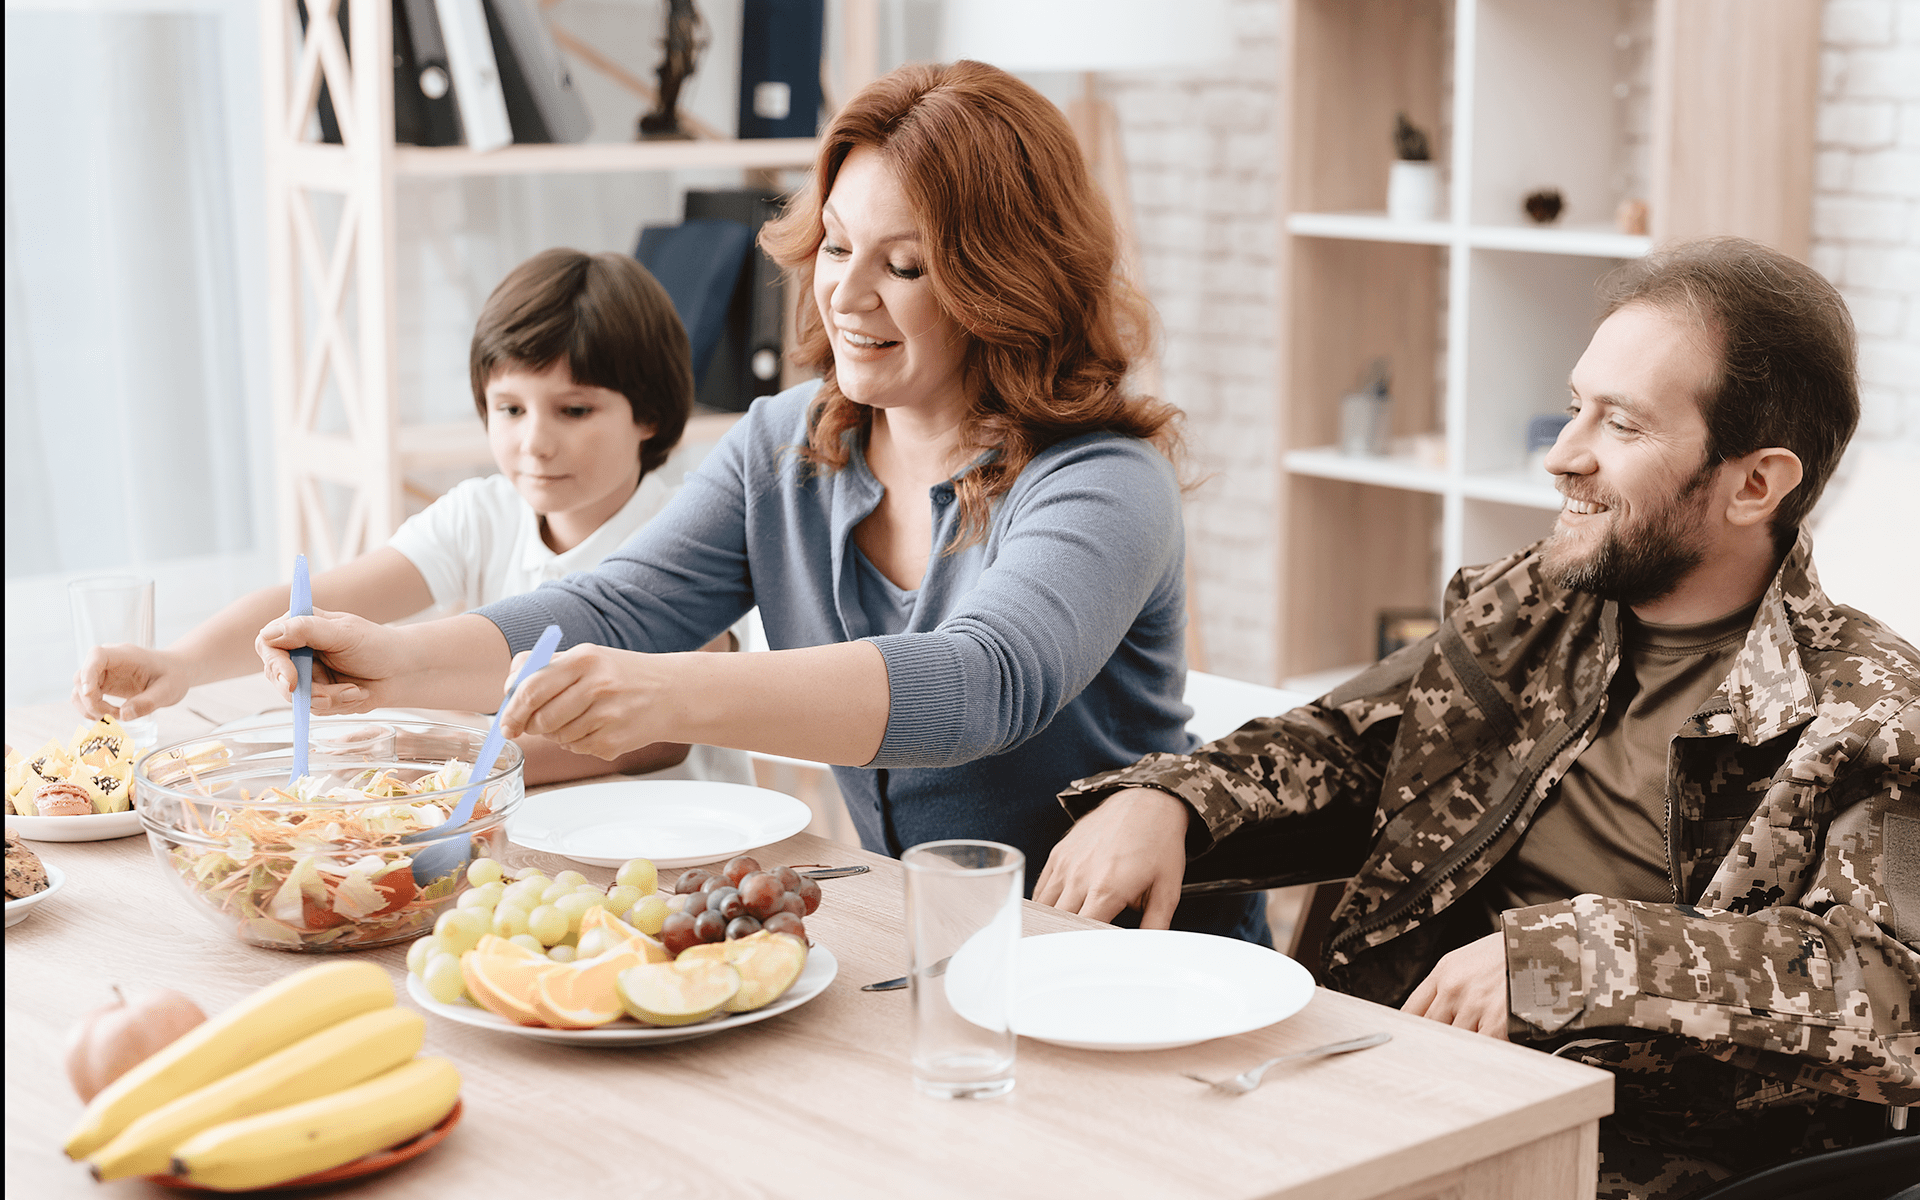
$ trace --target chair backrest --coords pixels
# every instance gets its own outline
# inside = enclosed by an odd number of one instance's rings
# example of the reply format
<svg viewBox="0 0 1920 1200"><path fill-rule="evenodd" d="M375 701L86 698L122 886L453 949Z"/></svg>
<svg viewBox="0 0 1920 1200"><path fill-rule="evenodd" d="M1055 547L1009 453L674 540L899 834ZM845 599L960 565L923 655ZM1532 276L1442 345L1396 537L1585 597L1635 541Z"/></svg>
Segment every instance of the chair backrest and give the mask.
<svg viewBox="0 0 1920 1200"><path fill-rule="evenodd" d="M1692 1200L1901 1200L1920 1187L1920 1137L1909 1133L1861 1146L1815 1154L1729 1180Z"/></svg>

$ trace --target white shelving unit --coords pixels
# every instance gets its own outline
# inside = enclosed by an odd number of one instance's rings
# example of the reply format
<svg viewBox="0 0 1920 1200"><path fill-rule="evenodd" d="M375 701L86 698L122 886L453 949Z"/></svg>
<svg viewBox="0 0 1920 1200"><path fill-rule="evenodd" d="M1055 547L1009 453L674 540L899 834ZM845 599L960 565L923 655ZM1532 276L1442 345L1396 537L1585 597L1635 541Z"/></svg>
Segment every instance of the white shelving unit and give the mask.
<svg viewBox="0 0 1920 1200"><path fill-rule="evenodd" d="M1549 476L1527 469L1527 419L1564 409L1567 375L1591 335L1599 277L1665 240L1718 232L1750 236L1802 257L1808 251L1819 0L1737 5L1711 0L1292 0L1283 5L1281 314L1280 677L1297 678L1372 660L1380 611L1436 608L1440 585L1461 565L1497 557L1547 533L1560 501ZM1405 457L1348 457L1337 449L1340 397L1354 390L1375 356L1392 364L1395 437L1445 436L1444 465ZM1432 221L1394 222L1383 211L1395 113L1436 135L1435 155L1447 177L1447 210ZM1532 225L1521 211L1526 192L1556 186L1568 202L1563 224ZM1612 223L1617 202L1631 195L1649 204L1651 236L1622 233Z"/></svg>
<svg viewBox="0 0 1920 1200"><path fill-rule="evenodd" d="M551 173L645 172L695 168L790 169L811 166L815 139L711 140L616 144L516 145L481 154L465 148L395 145L391 70L356 71L352 64L392 62L391 0L308 0L309 20L304 35L292 0L261 0L272 397L275 425L280 562L304 551L321 570L383 543L404 517L403 482L410 473L490 463L483 430L477 423L402 426L397 401L395 195L400 179ZM844 0L840 7L839 95L849 95L874 77L877 61L876 0ZM317 142L316 105L325 80L341 132L341 145ZM734 417L696 417L685 436L707 441ZM351 55L340 37L335 16L341 3L349 5Z"/></svg>

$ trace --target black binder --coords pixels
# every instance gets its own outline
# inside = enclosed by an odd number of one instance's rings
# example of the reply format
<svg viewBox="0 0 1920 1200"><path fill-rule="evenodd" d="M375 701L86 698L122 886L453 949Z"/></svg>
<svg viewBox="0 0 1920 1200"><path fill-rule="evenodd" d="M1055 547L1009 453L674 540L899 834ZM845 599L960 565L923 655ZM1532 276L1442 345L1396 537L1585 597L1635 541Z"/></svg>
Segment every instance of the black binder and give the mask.
<svg viewBox="0 0 1920 1200"><path fill-rule="evenodd" d="M538 9L524 0L482 0L514 143L582 142L591 130L590 120Z"/></svg>
<svg viewBox="0 0 1920 1200"><path fill-rule="evenodd" d="M696 398L700 404L719 411L744 412L755 397L779 391L783 346L784 304L781 269L757 246L761 225L779 213L783 198L779 192L756 189L732 190L696 190L686 193L685 214L686 220L719 219L738 221L751 232L752 248L742 264L729 307L726 325Z"/></svg>
<svg viewBox="0 0 1920 1200"><path fill-rule="evenodd" d="M462 136L443 39L433 0L393 0L394 81L396 141L421 146L444 146L461 144Z"/></svg>
<svg viewBox="0 0 1920 1200"><path fill-rule="evenodd" d="M824 19L824 0L744 0L742 11L742 46L738 134L739 138L813 137L816 133L821 99L820 77Z"/></svg>
<svg viewBox="0 0 1920 1200"><path fill-rule="evenodd" d="M665 288L689 337L696 389L701 388L716 357L715 351L724 334L752 236L745 223L727 219L707 219L643 228L634 255Z"/></svg>

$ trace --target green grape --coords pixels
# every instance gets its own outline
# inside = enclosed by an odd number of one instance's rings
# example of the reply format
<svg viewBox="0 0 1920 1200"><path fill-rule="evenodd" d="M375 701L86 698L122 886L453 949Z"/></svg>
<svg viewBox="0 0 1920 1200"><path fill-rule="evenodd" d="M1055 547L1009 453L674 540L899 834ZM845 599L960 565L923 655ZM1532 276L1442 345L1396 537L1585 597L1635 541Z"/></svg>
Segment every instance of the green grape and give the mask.
<svg viewBox="0 0 1920 1200"><path fill-rule="evenodd" d="M519 881L506 888L501 897L501 903L510 903L529 911L540 904L545 890L552 882L544 877Z"/></svg>
<svg viewBox="0 0 1920 1200"><path fill-rule="evenodd" d="M631 885L618 885L607 892L607 908L614 913L624 913L633 907L646 894L638 887Z"/></svg>
<svg viewBox="0 0 1920 1200"><path fill-rule="evenodd" d="M422 976L427 962L434 953L440 952L440 944L438 938L430 934L416 940L409 948L407 959L408 971L415 976Z"/></svg>
<svg viewBox="0 0 1920 1200"><path fill-rule="evenodd" d="M502 880L504 876L503 867L495 860L485 857L472 860L467 871L467 877L470 884L477 887Z"/></svg>
<svg viewBox="0 0 1920 1200"><path fill-rule="evenodd" d="M456 908L463 910L470 909L482 909L490 912L494 905L487 892L483 889L470 889L461 893L456 901Z"/></svg>
<svg viewBox="0 0 1920 1200"><path fill-rule="evenodd" d="M451 955L457 955L474 948L490 924L490 918L477 910L456 908L442 914L435 924L434 935L441 943L439 949Z"/></svg>
<svg viewBox="0 0 1920 1200"><path fill-rule="evenodd" d="M609 949L619 941L613 931L604 927L597 927L581 934L576 944L576 952L579 959L586 959L596 957Z"/></svg>
<svg viewBox="0 0 1920 1200"><path fill-rule="evenodd" d="M504 903L493 909L491 932L497 936L510 939L515 936L529 932L529 911L516 905Z"/></svg>
<svg viewBox="0 0 1920 1200"><path fill-rule="evenodd" d="M512 944L533 952L544 954L546 947L529 932L517 934L508 939Z"/></svg>
<svg viewBox="0 0 1920 1200"><path fill-rule="evenodd" d="M453 954L439 953L429 959L422 977L429 995L438 1002L448 1004L456 1003L463 997L465 989L459 961Z"/></svg>
<svg viewBox="0 0 1920 1200"><path fill-rule="evenodd" d="M625 863L618 871L615 881L617 885L636 887L642 896L651 894L657 890L658 883L657 870L653 862L644 858L635 858Z"/></svg>
<svg viewBox="0 0 1920 1200"><path fill-rule="evenodd" d="M628 924L651 936L659 936L668 912L667 901L656 893L642 899L629 910L625 918Z"/></svg>
<svg viewBox="0 0 1920 1200"><path fill-rule="evenodd" d="M506 885L500 881L493 881L479 886L476 890L488 898L487 903L489 907L497 905L504 896Z"/></svg>
<svg viewBox="0 0 1920 1200"><path fill-rule="evenodd" d="M581 884L589 882L584 875L576 870L569 869L560 871L554 878L555 883L567 885L571 888L576 888Z"/></svg>
<svg viewBox="0 0 1920 1200"><path fill-rule="evenodd" d="M570 894L575 890L573 885L557 880L548 885L541 894L540 902L544 904L554 904L563 896Z"/></svg>
<svg viewBox="0 0 1920 1200"><path fill-rule="evenodd" d="M574 947L562 944L551 947L548 951L548 956L553 962L566 963L575 961L577 952Z"/></svg>
<svg viewBox="0 0 1920 1200"><path fill-rule="evenodd" d="M567 915L555 906L544 904L531 911L528 920L528 932L545 946L551 946L559 942L569 932Z"/></svg>
<svg viewBox="0 0 1920 1200"><path fill-rule="evenodd" d="M597 907L598 900L605 898L574 892L560 898L552 906L566 916L568 931L576 933L580 930L581 920L588 908Z"/></svg>

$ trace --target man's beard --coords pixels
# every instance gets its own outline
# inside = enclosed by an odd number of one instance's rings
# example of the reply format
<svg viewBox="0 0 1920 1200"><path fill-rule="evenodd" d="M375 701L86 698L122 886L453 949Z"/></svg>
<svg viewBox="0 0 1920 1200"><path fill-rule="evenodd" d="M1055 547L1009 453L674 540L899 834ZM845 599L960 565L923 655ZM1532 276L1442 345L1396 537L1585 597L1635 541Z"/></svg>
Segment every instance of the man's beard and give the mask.
<svg viewBox="0 0 1920 1200"><path fill-rule="evenodd" d="M1705 550L1698 542L1699 516L1711 494L1706 488L1715 473L1715 464L1708 463L1690 477L1667 503L1623 530L1617 518L1607 527L1599 546L1583 558L1572 558L1565 533L1557 528L1543 547L1543 565L1549 578L1561 586L1598 595L1629 607L1643 605L1667 596L1705 559ZM1621 511L1616 497L1580 495L1576 498L1604 503L1615 515Z"/></svg>

